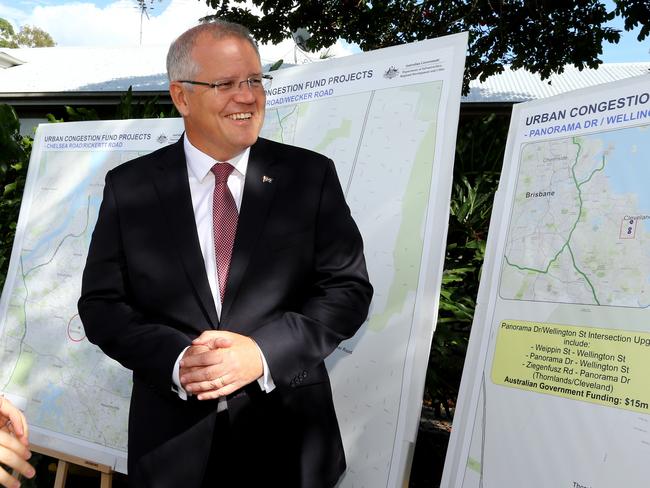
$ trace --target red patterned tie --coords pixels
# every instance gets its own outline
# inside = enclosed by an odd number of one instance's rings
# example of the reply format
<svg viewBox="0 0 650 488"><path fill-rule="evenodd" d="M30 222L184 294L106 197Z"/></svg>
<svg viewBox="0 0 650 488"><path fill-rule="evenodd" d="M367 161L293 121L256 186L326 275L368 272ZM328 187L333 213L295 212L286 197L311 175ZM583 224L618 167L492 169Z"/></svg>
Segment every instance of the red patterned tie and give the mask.
<svg viewBox="0 0 650 488"><path fill-rule="evenodd" d="M215 186L213 196L213 230L217 267L217 271L221 301L223 303L234 241L237 227L238 213L234 199L227 185L227 181L228 177L235 168L228 163L218 163L213 166L211 170L215 176Z"/></svg>

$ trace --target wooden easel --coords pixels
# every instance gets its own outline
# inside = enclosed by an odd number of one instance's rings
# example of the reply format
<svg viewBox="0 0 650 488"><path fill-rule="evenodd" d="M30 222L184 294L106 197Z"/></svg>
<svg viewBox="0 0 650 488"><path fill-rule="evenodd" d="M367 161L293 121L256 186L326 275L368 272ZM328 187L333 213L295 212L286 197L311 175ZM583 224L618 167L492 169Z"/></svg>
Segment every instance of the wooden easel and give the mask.
<svg viewBox="0 0 650 488"><path fill-rule="evenodd" d="M100 464L78 457L59 452L48 448L38 446L30 445L30 450L42 454L52 457L58 460L56 475L54 484L54 488L64 488L66 483L69 465L70 463L86 467L100 472L100 488L111 488L113 479L113 470L110 466Z"/></svg>

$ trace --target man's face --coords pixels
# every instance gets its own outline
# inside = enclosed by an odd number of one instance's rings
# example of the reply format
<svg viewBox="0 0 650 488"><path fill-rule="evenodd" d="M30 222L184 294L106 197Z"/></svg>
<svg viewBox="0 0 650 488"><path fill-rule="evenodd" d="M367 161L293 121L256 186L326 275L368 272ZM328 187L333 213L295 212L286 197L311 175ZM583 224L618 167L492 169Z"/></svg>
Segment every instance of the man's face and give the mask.
<svg viewBox="0 0 650 488"><path fill-rule="evenodd" d="M170 92L177 108L183 117L187 136L193 145L217 160L222 161L230 159L256 142L263 123L265 107L265 94L263 88L252 89L245 83L238 83L252 76L259 76L262 72L260 61L254 47L245 40L234 37L216 39L207 33L199 37L192 51L192 57L200 68L193 80L211 83L227 80L235 81L235 87L225 93L206 86L174 82L170 84Z"/></svg>

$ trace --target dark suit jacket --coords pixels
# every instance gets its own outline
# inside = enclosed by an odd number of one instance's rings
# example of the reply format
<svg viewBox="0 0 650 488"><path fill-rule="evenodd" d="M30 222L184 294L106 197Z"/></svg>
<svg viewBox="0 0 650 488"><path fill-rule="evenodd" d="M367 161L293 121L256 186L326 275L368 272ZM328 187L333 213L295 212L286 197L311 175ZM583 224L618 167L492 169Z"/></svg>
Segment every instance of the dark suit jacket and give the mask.
<svg viewBox="0 0 650 488"><path fill-rule="evenodd" d="M182 141L117 167L107 174L105 190L84 273L79 312L89 340L133 372L134 382L129 420L129 476L134 487L200 487L215 431L216 401L184 401L171 391L172 368L181 351L205 329L225 329L252 337L265 354L276 389L268 394L261 392L256 382L228 398L230 422L236 438L250 444L251 457L280 453L286 461L279 469L291 466L298 487L332 486L345 468L345 460L333 405L329 380L323 361L341 341L353 335L366 318L372 293L364 262L361 237L345 202L332 161L314 152L261 139L251 149L230 271L221 317L217 316L201 254L194 219Z"/></svg>

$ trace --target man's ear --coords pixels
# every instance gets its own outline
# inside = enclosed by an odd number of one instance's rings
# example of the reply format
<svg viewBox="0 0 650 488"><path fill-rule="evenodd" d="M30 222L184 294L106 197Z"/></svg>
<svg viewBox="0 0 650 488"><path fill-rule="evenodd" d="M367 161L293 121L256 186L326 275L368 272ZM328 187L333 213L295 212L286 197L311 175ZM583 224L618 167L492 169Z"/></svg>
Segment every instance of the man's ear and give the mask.
<svg viewBox="0 0 650 488"><path fill-rule="evenodd" d="M169 86L169 90L171 98L174 104L180 115L184 117L189 114L189 105L187 97L187 91L185 86L181 82L172 81Z"/></svg>

